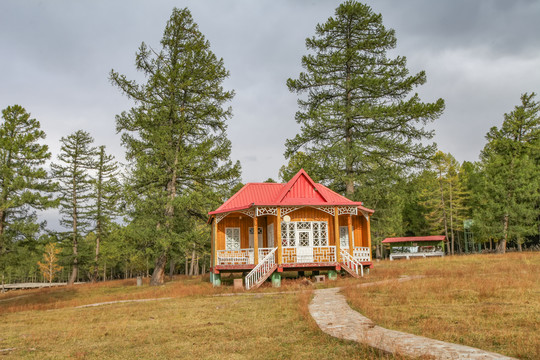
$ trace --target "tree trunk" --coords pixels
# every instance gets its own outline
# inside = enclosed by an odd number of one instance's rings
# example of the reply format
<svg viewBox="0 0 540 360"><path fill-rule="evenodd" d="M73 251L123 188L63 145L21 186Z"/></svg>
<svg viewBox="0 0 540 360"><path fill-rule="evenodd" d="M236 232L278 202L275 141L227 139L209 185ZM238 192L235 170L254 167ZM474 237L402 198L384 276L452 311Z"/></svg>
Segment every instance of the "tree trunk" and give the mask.
<svg viewBox="0 0 540 360"><path fill-rule="evenodd" d="M185 271L184 273L187 277L188 273L189 263L189 259L186 255L185 260Z"/></svg>
<svg viewBox="0 0 540 360"><path fill-rule="evenodd" d="M503 239L499 242L497 250L498 253L500 253L504 254L506 251L506 246L508 237L508 233L509 215L505 214L504 218L503 227Z"/></svg>
<svg viewBox="0 0 540 360"><path fill-rule="evenodd" d="M519 243L519 239L517 243L518 249L519 250L517 251L522 252L522 245L520 241Z"/></svg>
<svg viewBox="0 0 540 360"><path fill-rule="evenodd" d="M452 200L453 202L452 186L451 181L450 179L449 186L449 204L450 210L449 208L450 218L450 227L451 239L452 255L454 255L455 243L454 231L453 226L453 207Z"/></svg>
<svg viewBox="0 0 540 360"><path fill-rule="evenodd" d="M163 285L164 283L164 277L165 269L167 261L167 251L163 251L158 257L155 262L155 266L153 272L150 283L151 286Z"/></svg>
<svg viewBox="0 0 540 360"><path fill-rule="evenodd" d="M169 276L172 281L175 271L175 262L173 258L171 258L170 263Z"/></svg>
<svg viewBox="0 0 540 360"><path fill-rule="evenodd" d="M194 275L195 257L196 255L195 251L195 247L192 251L191 264L189 275L192 276Z"/></svg>
<svg viewBox="0 0 540 360"><path fill-rule="evenodd" d="M449 240L448 235L448 228L447 221L446 206L444 198L443 186L442 181L442 172L443 171L439 170L439 184L441 195L441 204L443 211L443 218L444 224L445 236L447 241ZM453 255L454 254L453 245L453 241L451 245L451 249L449 249L449 254Z"/></svg>

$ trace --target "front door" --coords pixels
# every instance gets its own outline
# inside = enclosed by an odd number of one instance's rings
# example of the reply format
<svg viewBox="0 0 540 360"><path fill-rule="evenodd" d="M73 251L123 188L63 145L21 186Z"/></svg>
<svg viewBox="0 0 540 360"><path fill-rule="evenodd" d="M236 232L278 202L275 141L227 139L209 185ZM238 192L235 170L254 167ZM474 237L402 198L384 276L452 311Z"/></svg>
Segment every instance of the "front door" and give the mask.
<svg viewBox="0 0 540 360"><path fill-rule="evenodd" d="M297 231L298 241L296 250L297 254L297 263L306 263L313 262L313 235L312 230L307 230L302 229Z"/></svg>

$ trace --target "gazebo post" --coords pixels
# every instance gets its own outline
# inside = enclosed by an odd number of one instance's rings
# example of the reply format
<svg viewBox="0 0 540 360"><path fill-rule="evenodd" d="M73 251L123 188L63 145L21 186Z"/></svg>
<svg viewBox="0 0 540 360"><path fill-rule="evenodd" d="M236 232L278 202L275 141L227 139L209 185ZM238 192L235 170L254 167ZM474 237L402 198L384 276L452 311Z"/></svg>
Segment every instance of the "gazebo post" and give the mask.
<svg viewBox="0 0 540 360"><path fill-rule="evenodd" d="M354 250L353 232L352 227L352 216L353 215L349 214L348 219L348 232L349 248L349 252L351 256L353 256Z"/></svg>

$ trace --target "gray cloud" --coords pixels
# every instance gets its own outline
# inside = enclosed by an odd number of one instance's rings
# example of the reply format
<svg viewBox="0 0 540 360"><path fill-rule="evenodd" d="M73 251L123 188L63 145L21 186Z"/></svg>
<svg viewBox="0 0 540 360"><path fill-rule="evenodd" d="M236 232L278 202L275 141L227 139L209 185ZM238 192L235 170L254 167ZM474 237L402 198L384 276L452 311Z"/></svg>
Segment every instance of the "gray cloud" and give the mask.
<svg viewBox="0 0 540 360"><path fill-rule="evenodd" d="M289 93L285 85L286 78L296 77L301 70L300 59L305 52L305 38L313 35L315 26L334 14L339 1L289 1L207 0L150 2L146 1L28 1L4 0L0 5L0 109L17 102L28 109L42 124L54 155L59 151L59 139L80 128L90 131L98 144L103 144L121 160L124 152L115 129L114 116L132 105L108 82L108 72L113 68L131 78L142 79L134 69L134 55L141 41L158 48L163 29L173 7L189 7L201 30L209 40L216 55L222 57L231 75L224 85L237 93L231 104L234 116L229 121L228 134L233 144L232 157L243 161L243 181L262 181L269 177L277 178L279 167L284 164L284 142L295 135L299 128L293 117L297 110L296 95ZM447 107L443 116L433 125L437 133L435 140L443 151L451 152L460 160L475 160L484 144L484 136L491 126L500 125L504 113L512 110L523 91L539 91L540 65L540 3L536 1L471 1L467 0L447 1L414 0L410 1L372 0L367 3L383 15L385 26L396 29L398 47L391 53L407 56L411 72L426 70L429 82L417 90L425 101L433 101L440 97L446 99Z"/></svg>

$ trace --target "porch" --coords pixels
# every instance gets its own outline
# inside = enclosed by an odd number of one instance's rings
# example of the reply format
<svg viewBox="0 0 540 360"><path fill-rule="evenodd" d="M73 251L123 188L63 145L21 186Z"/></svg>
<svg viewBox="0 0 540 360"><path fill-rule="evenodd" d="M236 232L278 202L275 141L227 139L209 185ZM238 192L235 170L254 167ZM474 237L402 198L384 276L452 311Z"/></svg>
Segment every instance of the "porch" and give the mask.
<svg viewBox="0 0 540 360"><path fill-rule="evenodd" d="M303 246L301 247L282 247L281 252L281 256L282 260L281 267L288 268L311 267L318 267L338 263L339 259L336 255L336 246ZM217 250L216 270L248 270L255 267L255 248L247 248L236 250ZM369 247L354 247L352 252L347 250L352 257L364 266L372 266ZM277 252L279 248L258 248L258 259L263 259L270 254L273 262L277 263Z"/></svg>

